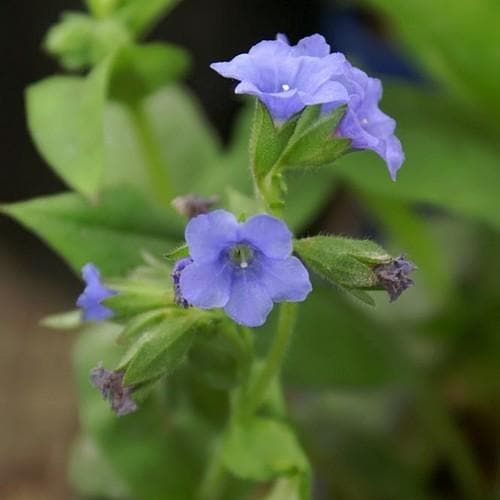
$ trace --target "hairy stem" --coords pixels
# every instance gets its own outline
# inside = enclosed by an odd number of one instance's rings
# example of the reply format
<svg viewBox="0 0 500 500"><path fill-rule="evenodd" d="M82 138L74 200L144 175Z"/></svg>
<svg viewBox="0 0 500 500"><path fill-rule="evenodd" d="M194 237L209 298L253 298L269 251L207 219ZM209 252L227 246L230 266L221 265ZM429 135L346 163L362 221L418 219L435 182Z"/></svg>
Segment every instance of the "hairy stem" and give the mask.
<svg viewBox="0 0 500 500"><path fill-rule="evenodd" d="M262 403L272 382L280 373L283 360L286 351L294 328L297 314L297 305L293 303L283 303L280 307L280 313L277 331L268 355L260 372L254 384L250 389L245 402L244 411L245 415L252 415L259 407Z"/></svg>

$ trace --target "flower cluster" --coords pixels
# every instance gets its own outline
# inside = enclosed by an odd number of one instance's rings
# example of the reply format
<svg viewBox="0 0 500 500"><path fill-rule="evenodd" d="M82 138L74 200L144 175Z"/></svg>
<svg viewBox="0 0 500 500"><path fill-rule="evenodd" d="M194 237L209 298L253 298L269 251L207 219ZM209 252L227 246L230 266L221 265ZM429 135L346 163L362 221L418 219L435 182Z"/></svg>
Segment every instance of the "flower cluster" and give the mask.
<svg viewBox="0 0 500 500"><path fill-rule="evenodd" d="M242 54L227 62L214 63L210 66L223 76L241 81L235 89L235 93L255 95L264 103L275 120L284 121L307 106L321 103L324 113L347 103L347 111L337 130L331 132L349 139L353 148L374 150L386 163L393 180L405 159L400 142L394 134L396 122L378 108L378 104L382 96L382 86L380 80L370 77L359 69L351 65L341 53L331 53L330 47L321 35L316 34L302 39L293 47L284 35L278 35L276 40L263 41L251 48L248 54Z"/></svg>
<svg viewBox="0 0 500 500"><path fill-rule="evenodd" d="M222 308L236 323L256 328L264 323L275 302L304 300L312 289L307 271L298 258L292 256L292 236L285 223L278 219L265 214L255 215L243 223L238 222L232 213L222 210L217 210L191 219L186 228L185 236L188 244L191 262L183 258L175 268L181 269L178 285L181 298L176 299L182 303L186 302L201 309Z"/></svg>

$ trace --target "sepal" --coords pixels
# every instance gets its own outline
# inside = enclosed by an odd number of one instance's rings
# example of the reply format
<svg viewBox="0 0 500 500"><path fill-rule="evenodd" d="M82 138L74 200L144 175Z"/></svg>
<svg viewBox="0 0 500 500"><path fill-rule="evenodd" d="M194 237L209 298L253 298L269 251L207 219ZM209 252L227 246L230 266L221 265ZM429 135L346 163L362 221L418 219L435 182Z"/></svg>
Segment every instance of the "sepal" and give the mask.
<svg viewBox="0 0 500 500"><path fill-rule="evenodd" d="M276 123L265 106L257 99L254 115L250 143L250 150L251 166L255 184L268 209L272 211L279 210L285 205L283 198L287 189L283 174L288 169L306 169L331 165L336 160L350 150L350 140L336 137L334 133L346 111L346 107L342 106L322 115L320 105L306 107L303 111L282 124Z"/></svg>

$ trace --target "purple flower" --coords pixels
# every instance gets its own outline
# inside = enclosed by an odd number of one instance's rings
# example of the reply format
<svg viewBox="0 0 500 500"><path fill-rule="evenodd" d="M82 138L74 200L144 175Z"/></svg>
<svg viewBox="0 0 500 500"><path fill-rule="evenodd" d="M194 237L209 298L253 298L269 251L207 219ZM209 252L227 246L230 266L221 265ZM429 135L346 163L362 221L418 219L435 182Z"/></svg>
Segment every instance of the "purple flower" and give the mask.
<svg viewBox="0 0 500 500"><path fill-rule="evenodd" d="M255 215L243 223L239 223L231 213L223 210L217 210L191 219L186 228L185 235L193 262L183 269L180 278L180 290L183 298L196 307L204 309L221 308L236 322L251 327L259 326L264 323L275 302L304 300L312 289L307 270L297 258L292 256L292 235L284 222L265 214Z"/></svg>
<svg viewBox="0 0 500 500"><path fill-rule="evenodd" d="M404 155L400 141L394 134L396 121L384 113L379 109L378 105L382 97L382 84L379 79L371 78L363 71L351 65L348 61L344 60L341 70L332 77L336 82L341 84L348 92L348 100L340 99L335 99L323 106L323 111L327 112L347 102L347 111L336 132L340 136L345 137L351 140L351 146L356 149L369 149L374 151L386 162L392 179L395 180L396 174L404 160ZM292 47L293 53L298 57L306 55L318 58L327 58L330 54L330 47L321 35L315 35L302 39L296 46ZM285 35L278 35L279 39L287 43Z"/></svg>
<svg viewBox="0 0 500 500"><path fill-rule="evenodd" d="M213 63L210 67L225 77L232 78L240 81L235 90L236 94L248 94L257 96L266 106L275 120L284 121L308 105L322 104L334 101L347 102L348 96L345 87L337 81L336 77L341 74L345 59L341 53L330 54L329 47L327 54L321 44L322 37L315 35L300 41L296 47L291 47L284 36L280 36L275 40L263 40L250 49L249 53L239 55L228 62Z"/></svg>
<svg viewBox="0 0 500 500"><path fill-rule="evenodd" d="M96 321L108 319L113 315L113 311L109 308L101 304L101 301L117 293L115 291L105 287L101 282L100 273L98 269L95 265L88 263L82 269L82 275L85 282L86 286L83 292L78 298L76 303L83 311L83 318L86 320L94 320Z"/></svg>
<svg viewBox="0 0 500 500"><path fill-rule="evenodd" d="M351 139L351 146L356 149L370 149L377 153L386 163L392 179L396 180L396 174L405 159L401 143L394 133L396 125L396 121L381 111L378 105L382 97L382 82L378 79L369 77L366 73L347 62L346 60L343 75L338 79L346 88L349 94L349 101L346 114L342 120L336 132L340 136ZM324 111L329 111L339 106L343 102L333 102L322 107Z"/></svg>
<svg viewBox="0 0 500 500"><path fill-rule="evenodd" d="M322 36L318 34L303 38L294 46L290 45L285 35L279 34L275 41L263 41L253 47L248 54L239 55L227 63L216 63L210 66L224 76L241 80L235 92L256 95L268 108L274 118L280 120L285 120L308 105L323 104L323 111L328 112L344 104L348 105L346 113L335 133L350 140L353 148L374 150L386 163L392 179L395 180L396 174L405 159L400 141L394 134L396 122L378 108L378 104L382 97L382 85L380 80L370 77L360 69L353 67L341 53L331 53L331 49Z"/></svg>

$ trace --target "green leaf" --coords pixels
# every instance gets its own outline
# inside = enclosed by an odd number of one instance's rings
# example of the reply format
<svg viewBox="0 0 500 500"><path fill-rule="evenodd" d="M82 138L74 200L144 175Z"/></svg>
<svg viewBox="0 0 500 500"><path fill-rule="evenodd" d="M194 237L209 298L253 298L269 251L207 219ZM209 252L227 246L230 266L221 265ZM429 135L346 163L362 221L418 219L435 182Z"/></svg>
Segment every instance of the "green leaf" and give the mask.
<svg viewBox="0 0 500 500"><path fill-rule="evenodd" d="M146 330L165 319L166 315L165 310L154 310L150 311L147 311L140 314L131 319L127 323L118 337L117 342L122 345L130 345L132 341Z"/></svg>
<svg viewBox="0 0 500 500"><path fill-rule="evenodd" d="M306 116L303 121L299 120L296 130L279 161L280 165L291 168L309 168L325 166L331 164L348 150L350 146L350 140L346 139L335 138L333 134L343 116L344 116L346 109L344 105L319 118L314 121L310 119L316 115L306 109Z"/></svg>
<svg viewBox="0 0 500 500"><path fill-rule="evenodd" d="M261 481L266 481L281 475L302 474L307 475L309 471L308 461L294 434L288 426L281 422L265 418L255 417L253 419L231 426L224 439L223 448L223 460L225 467L238 477L246 480Z"/></svg>
<svg viewBox="0 0 500 500"><path fill-rule="evenodd" d="M454 3L452 10L447 2L435 2L431 0L369 0L372 4L380 8L390 16L401 36L417 57L438 81L445 84L461 101L460 106L467 109L473 119L481 113L489 128L500 130L500 124L491 116L500 117L500 99L497 82L500 81L500 62L496 40L496 34L500 12L500 4L494 0L479 1L475 0L462 0Z"/></svg>
<svg viewBox="0 0 500 500"><path fill-rule="evenodd" d="M151 94L162 87L184 76L189 66L189 57L187 51L176 46L163 43L150 43L143 45L127 45L117 52L114 59L109 92L111 98L128 102L134 102L146 95Z"/></svg>
<svg viewBox="0 0 500 500"><path fill-rule="evenodd" d="M210 124L202 114L196 101L190 93L179 87L170 86L160 90L147 98L143 103L142 110L148 127L151 131L151 137L160 162L173 189L172 195L183 195L194 192L201 195L210 196L214 194L206 180L211 174L211 167L220 161L220 148L218 138ZM219 183L217 187L222 192L223 188Z"/></svg>
<svg viewBox="0 0 500 500"><path fill-rule="evenodd" d="M44 318L40 321L40 325L44 327L56 330L72 330L77 328L81 326L82 322L82 315L80 310L73 310L67 312L51 315Z"/></svg>
<svg viewBox="0 0 500 500"><path fill-rule="evenodd" d="M296 140L304 134L313 124L319 120L321 113L321 109L322 105L314 105L312 106L306 106L303 111L299 114L298 118L294 132L292 136L292 141Z"/></svg>
<svg viewBox="0 0 500 500"><path fill-rule="evenodd" d="M117 369L125 369L124 380L125 385L136 385L171 373L183 360L193 340L195 330L193 329L194 323L193 319L189 317L181 317L177 318L168 318L144 332L128 351L120 362Z"/></svg>
<svg viewBox="0 0 500 500"><path fill-rule="evenodd" d="M29 129L38 149L47 162L70 187L92 199L96 198L102 185L125 180L148 188L149 192L161 189L169 189L167 172L160 178L149 179L147 170L152 161L160 162L158 169L176 172L178 163L163 165L156 152L154 141L149 132L149 116L143 117L142 107L137 104L141 98L154 92L183 75L189 63L185 51L173 46L158 43L141 46L127 45L100 63L86 78L68 77L55 77L44 80L29 87L26 96ZM191 111L187 100L182 101L178 91L173 105L167 110L161 105L159 112L177 125L189 127L197 121L189 116L182 121L183 116ZM109 103L109 97L127 102L131 108L121 108ZM178 134L173 134L166 145L169 150ZM172 148L175 153L179 150L178 146ZM166 125L168 133L174 132ZM182 161L186 158L174 158Z"/></svg>
<svg viewBox="0 0 500 500"><path fill-rule="evenodd" d="M67 184L77 191L91 198L95 198L103 176L104 166L103 116L110 68L110 59L102 63L85 79L74 77L52 77L28 87L26 98L29 129L38 149L46 161Z"/></svg>
<svg viewBox="0 0 500 500"><path fill-rule="evenodd" d="M191 367L204 383L217 389L228 390L237 386L241 382L243 366L249 361L244 351L239 332L231 322L225 321L221 322L214 322L209 328L205 328L197 335L189 352L188 358Z"/></svg>
<svg viewBox="0 0 500 500"><path fill-rule="evenodd" d="M113 318L117 320L124 320L141 313L153 310L163 309L168 305L173 305L172 292L170 288L164 284L163 287L153 286L150 283L126 285L121 284L117 286L114 282L107 282L110 288L118 292L117 294L103 300L103 304L112 309L114 313Z"/></svg>
<svg viewBox="0 0 500 500"><path fill-rule="evenodd" d="M278 158L284 146L279 137L279 133L270 114L265 105L256 99L255 109L254 114L250 138L250 156L253 173L256 179L260 179L266 176L274 165Z"/></svg>
<svg viewBox="0 0 500 500"><path fill-rule="evenodd" d="M177 4L179 0L125 0L120 8L116 10L113 17L121 21L135 37L142 37L163 17Z"/></svg>
<svg viewBox="0 0 500 500"><path fill-rule="evenodd" d="M295 250L307 264L311 266L320 276L337 285L350 289L370 289L378 286L378 279L372 269L376 265L390 262L392 258L386 251L372 241L366 240L355 240L346 238L330 236L318 236L294 241Z"/></svg>
<svg viewBox="0 0 500 500"><path fill-rule="evenodd" d="M171 251L165 254L164 257L169 261L175 262L176 261L181 258L189 256L189 248L187 244L182 244Z"/></svg>
<svg viewBox="0 0 500 500"><path fill-rule="evenodd" d="M293 340L286 358L284 367L285 381L296 386L309 386L314 388L337 387L341 388L356 387L376 387L385 384L399 385L413 379L416 370L410 347L412 343L398 323L394 331L386 324L382 324L368 314L365 306L347 301L345 295L333 294L331 289L316 284L312 293L301 306ZM398 303L391 305L398 310Z"/></svg>
<svg viewBox="0 0 500 500"><path fill-rule="evenodd" d="M352 184L366 192L384 196L390 199L429 203L467 217L474 217L500 229L500 212L498 208L498 186L500 182L500 170L498 166L500 150L494 134L481 128L444 95L402 86L385 86L384 110L398 119L397 133L400 137L406 154L406 159L395 183L391 182L382 161L374 161L375 154L361 152L343 157L339 162L339 173Z"/></svg>
<svg viewBox="0 0 500 500"><path fill-rule="evenodd" d="M173 247L181 237L181 223L173 211L166 210L146 200L144 196L128 188L121 188L104 192L100 204L92 205L78 194L65 194L43 197L28 201L1 206L0 210L15 219L34 232L44 240L65 259L77 273L86 262L92 262L100 268L105 276L121 276L142 262L142 252L148 252L159 257Z"/></svg>

